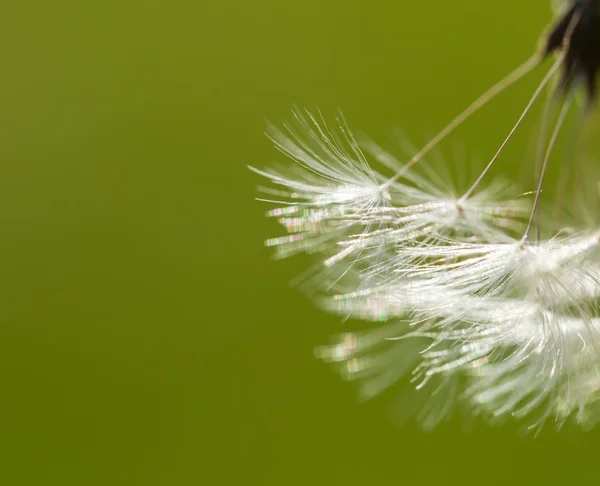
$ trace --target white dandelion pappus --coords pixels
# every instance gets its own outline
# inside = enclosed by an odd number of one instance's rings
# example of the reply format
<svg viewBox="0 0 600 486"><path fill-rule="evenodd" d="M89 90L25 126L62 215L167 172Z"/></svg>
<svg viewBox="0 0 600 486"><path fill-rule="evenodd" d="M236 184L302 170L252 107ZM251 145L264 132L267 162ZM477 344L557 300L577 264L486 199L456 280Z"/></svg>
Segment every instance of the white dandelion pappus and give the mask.
<svg viewBox="0 0 600 486"><path fill-rule="evenodd" d="M590 16L591 2L570 1L549 33L542 50L475 101L405 164L369 140L356 141L341 117L335 130L327 127L322 118L295 111L295 126L269 132L275 146L293 162L277 169L253 170L270 181L273 187L262 189L278 207L270 212L289 234L266 241L283 257L305 252L315 254L323 270L313 274L309 283L324 293L319 300L326 311L367 322L370 329L342 334L335 344L316 348L315 356L333 365L345 379L357 381L362 399L375 397L412 373L411 383L429 400L415 413L429 430L451 415L456 405L494 421L509 417L524 419L535 428L553 418L558 427L571 418L588 427L600 419L600 231L593 228L555 232L543 240L542 226L548 218L539 199L552 152L580 84L588 88L588 102L595 95L589 76L595 77L598 67L582 54L581 46L600 29L600 21ZM477 179L462 195L432 170L423 170L425 155L485 103L533 69L554 52L557 57L506 138ZM483 188L483 181L549 81L560 71L562 78L560 87L568 93L547 143L543 129L536 164L537 184L533 204L508 192L506 186L495 182ZM374 170L375 163L390 176Z"/></svg>
<svg viewBox="0 0 600 486"><path fill-rule="evenodd" d="M510 256L501 266L502 259L491 258L486 264L493 267L485 278L499 279L499 283L490 283L474 289L473 284L484 273L479 265L467 265L451 283L430 276L426 279L414 279L335 297L330 308L345 315L349 313L362 319L403 318L408 322L385 326L387 334L394 331L400 340L429 338L432 343L422 353L423 362L417 369L417 380L423 384L440 374L447 378L461 371L472 381L465 393L472 406L485 410L496 418L508 414L522 418L542 405L546 407L537 424L554 412L557 421L562 422L577 408L581 421L584 406L597 398L599 359L600 319L596 318L597 305L589 300L597 298L599 285L597 270L599 233L569 239L561 245L556 241L529 248L515 246L504 254ZM442 274L455 271L445 269Z"/></svg>
<svg viewBox="0 0 600 486"><path fill-rule="evenodd" d="M287 169L252 170L283 189L262 188L263 192L282 199L262 199L269 202L287 205L268 211L267 216L276 217L289 235L267 240L266 245L277 247L277 256L284 257L303 252L312 253L330 253L324 261L328 267L353 254L373 253L384 252L398 245L435 242L438 238L459 232L484 238L501 238L504 230L518 228L518 220L526 214L525 205L516 200L502 201L497 197L506 193L507 186L497 183L467 199L457 197L450 188L438 187L426 178L413 172L406 176L411 185L391 181L369 167L365 154L343 121L338 134L311 115L294 112L297 129L288 128L286 133L272 127L269 132L278 149L292 159L297 165ZM397 172L403 165L370 142L368 148L382 166Z"/></svg>
<svg viewBox="0 0 600 486"><path fill-rule="evenodd" d="M277 248L278 256L283 257L303 252L312 253L329 249L337 244L337 240L357 226L370 224L361 219L375 208L389 206L390 190L381 190L381 184L386 180L370 167L352 135L341 120L339 133L331 132L324 123L308 113L293 112L297 128L287 127L285 132L271 126L268 134L279 150L296 164L278 171L271 169L265 171L251 168L256 173L268 179L280 189L263 189L261 191L281 199L267 201L285 205L266 214L276 218L291 235L268 240L266 244Z"/></svg>
<svg viewBox="0 0 600 486"><path fill-rule="evenodd" d="M578 356L570 349L583 343L592 350L596 342L594 317L567 315L559 319L549 310L538 310L552 303L583 304L597 296L600 264L598 258L599 232L552 239L548 242L532 245L509 235L522 228L523 204L503 203L488 197L491 202L486 204L485 191L473 209L463 210L448 218L448 207L456 207L457 198L431 202L435 197L413 186L396 184L395 188L404 187L406 193L386 199L386 206L366 205L357 197L352 200L326 196L318 203L313 200L304 210L318 212L329 203L334 210L332 220L345 223L328 234L330 248L320 248L326 262L337 247L344 248L358 240L362 250L361 265L349 271L342 257L327 265L352 275L349 292L322 300L325 309L350 317L390 323L362 334L346 333L337 345L319 347L315 354L322 360L335 363L343 378L360 381L360 396L364 399L372 398L395 384L413 368L420 387L434 379L442 383L436 389L455 389L460 373L471 381L463 401L496 417L511 413L525 415L551 396L561 397L561 420L574 410L566 405L574 401L588 403L580 389L596 390L590 378L577 385L579 398L556 391L579 378L570 376L578 368L564 364L565 356ZM516 382L538 391L506 398ZM428 424L438 423L447 408L436 406L438 413L426 414ZM570 339L566 323L580 327L577 340ZM456 397L460 394L440 392L435 396ZM530 373L542 373L536 383L530 379ZM395 206L393 200L412 203L406 206ZM496 226L489 216L498 217L503 223ZM343 218L342 214L351 207L352 217ZM557 343L571 343L559 352ZM555 337L562 334L569 337L566 341ZM512 410L526 401L521 411ZM466 214L473 215L460 222L459 218ZM381 248L386 248L385 258L381 258ZM328 193L319 189L318 198ZM431 183L422 185L433 191ZM562 359L554 363L554 354ZM355 228L363 228L357 236ZM594 332L582 332L591 327ZM421 176L413 175L414 182Z"/></svg>
<svg viewBox="0 0 600 486"><path fill-rule="evenodd" d="M539 242L534 246L519 240L503 243L482 243L458 242L445 245L412 247L401 249L390 264L406 279L435 282L435 287L458 290L473 295L513 297L517 295L545 295L552 301L562 296L570 301L594 299L598 292L600 253L600 231L589 234L582 234L565 238L555 238L547 242Z"/></svg>

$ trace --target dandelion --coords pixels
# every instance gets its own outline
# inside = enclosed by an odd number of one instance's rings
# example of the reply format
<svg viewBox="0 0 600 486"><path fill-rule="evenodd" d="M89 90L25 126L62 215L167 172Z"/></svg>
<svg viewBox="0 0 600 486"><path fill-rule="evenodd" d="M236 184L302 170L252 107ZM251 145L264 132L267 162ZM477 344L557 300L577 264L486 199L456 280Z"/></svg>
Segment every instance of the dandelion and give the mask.
<svg viewBox="0 0 600 486"><path fill-rule="evenodd" d="M372 399L406 377L427 400L416 414L427 430L437 425L459 407L495 422L510 417L526 420L529 427L537 430L551 418L559 426L571 418L588 427L600 420L600 227L592 226L575 231L564 226L553 232L541 195L552 152L581 86L585 89L587 111L596 97L595 83L600 64L600 6L596 0L574 0L561 3L556 21L549 28L538 52L481 96L405 163L370 140L355 138L340 114L334 129L321 117L296 109L292 123L281 129L270 127L268 133L278 150L289 159L287 164L268 169L250 169L270 182L262 200L277 205L266 214L277 219L287 235L266 240L280 258L306 252L317 256L320 267L309 281L320 295L317 301L326 311L367 322L368 330L340 334L334 344L316 347L316 357L333 365L344 379L358 382L361 399ZM467 188L450 187L424 160L431 150L486 103L533 70L552 54L555 58L506 137L483 170ZM491 178L493 167L545 88L558 76L558 91L565 93L555 118L551 114L559 99L552 98L545 111L534 170L537 181L531 202L510 184Z"/></svg>

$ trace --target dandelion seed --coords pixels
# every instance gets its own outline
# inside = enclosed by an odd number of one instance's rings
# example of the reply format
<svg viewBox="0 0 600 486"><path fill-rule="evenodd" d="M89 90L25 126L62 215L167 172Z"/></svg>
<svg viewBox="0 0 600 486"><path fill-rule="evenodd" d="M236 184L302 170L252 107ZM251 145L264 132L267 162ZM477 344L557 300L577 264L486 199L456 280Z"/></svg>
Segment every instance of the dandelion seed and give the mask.
<svg viewBox="0 0 600 486"><path fill-rule="evenodd" d="M370 140L356 140L341 115L334 129L309 112L294 111L294 123L282 129L271 127L268 132L277 149L290 159L289 164L263 170L251 169L271 183L263 191L266 201L277 206L266 214L276 219L288 234L266 241L280 258L300 253L315 254L320 264L307 280L320 293L318 301L326 311L367 322L369 329L340 335L334 344L316 348L315 356L333 366L345 380L357 382L361 399L373 399L406 377L426 400L415 413L427 430L436 426L458 407L494 422L509 417L525 420L536 431L550 418L559 426L571 418L589 428L600 419L600 229L590 225L577 230L560 225L557 232L542 231L542 223L549 220L540 199L551 156L580 86L585 87L588 108L596 96L595 83L600 64L600 6L596 0L565 1L554 24L549 27L540 51L477 99L405 163ZM491 99L535 69L551 54L555 59L495 154L466 190L458 190L426 166L425 158L431 150ZM511 185L487 180L504 149L543 92L555 76L560 76L559 89L566 94L552 128L556 98L546 107L534 168L537 179L532 202L509 190Z"/></svg>
<svg viewBox="0 0 600 486"><path fill-rule="evenodd" d="M384 191L380 187L384 178L370 167L363 153L342 120L339 133L331 132L324 123L308 113L303 114L297 111L293 113L298 128L287 127L286 132L273 127L268 131L277 148L295 162L296 166L278 171L273 169L266 171L250 168L255 172L267 178L282 189L263 189L264 192L278 198L266 200L284 205L266 214L277 219L292 235L267 241L267 246L276 246L281 257L303 252L318 252L335 246L339 238L364 222L365 216L378 208L389 207L393 190L399 191L403 188L399 185ZM370 223L364 223L368 229Z"/></svg>

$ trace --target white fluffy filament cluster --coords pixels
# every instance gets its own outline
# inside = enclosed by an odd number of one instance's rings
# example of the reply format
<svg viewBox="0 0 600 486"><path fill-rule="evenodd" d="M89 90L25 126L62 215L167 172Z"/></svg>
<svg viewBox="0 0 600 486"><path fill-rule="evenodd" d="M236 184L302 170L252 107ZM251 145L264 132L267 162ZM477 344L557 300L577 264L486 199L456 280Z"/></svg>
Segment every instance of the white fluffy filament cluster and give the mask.
<svg viewBox="0 0 600 486"><path fill-rule="evenodd" d="M600 317L597 311L600 283L600 231L571 232L531 243L523 236L532 201L510 192L510 186L497 182L463 196L448 188L447 180L433 171L408 171L398 181L372 169L376 164L393 175L403 170L400 162L370 141L359 145L341 118L335 131L329 129L319 116L296 112L294 125L269 131L277 148L292 160L285 166L267 170L253 170L270 181L267 200L278 206L267 213L278 220L288 235L266 241L282 257L304 252L318 255L322 268L310 282L320 284L322 306L330 311L369 322L367 331L342 334L334 345L318 347L315 354L324 361L334 363L344 378L360 382L361 398L370 399L412 373L411 381L417 389L431 389L430 399L419 414L425 427L431 428L447 417L459 402L471 412L496 420L509 416L527 417L532 428L552 419L560 425L571 416L584 425L594 425L600 396Z"/></svg>

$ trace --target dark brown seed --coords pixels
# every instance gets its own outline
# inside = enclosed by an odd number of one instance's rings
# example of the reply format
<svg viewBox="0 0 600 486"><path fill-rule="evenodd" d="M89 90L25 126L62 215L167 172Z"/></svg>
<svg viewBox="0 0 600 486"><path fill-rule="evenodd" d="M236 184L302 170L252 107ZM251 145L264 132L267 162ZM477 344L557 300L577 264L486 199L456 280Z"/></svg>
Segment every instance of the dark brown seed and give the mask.
<svg viewBox="0 0 600 486"><path fill-rule="evenodd" d="M562 89L566 90L574 83L583 83L587 91L589 101L593 101L596 97L597 91L596 81L600 68L600 0L572 0L570 6L562 17L551 28L546 38L544 55L548 55L561 49L565 44L565 37L571 28L572 33L570 38L562 72L561 85ZM580 17L572 27L571 22L576 12Z"/></svg>

